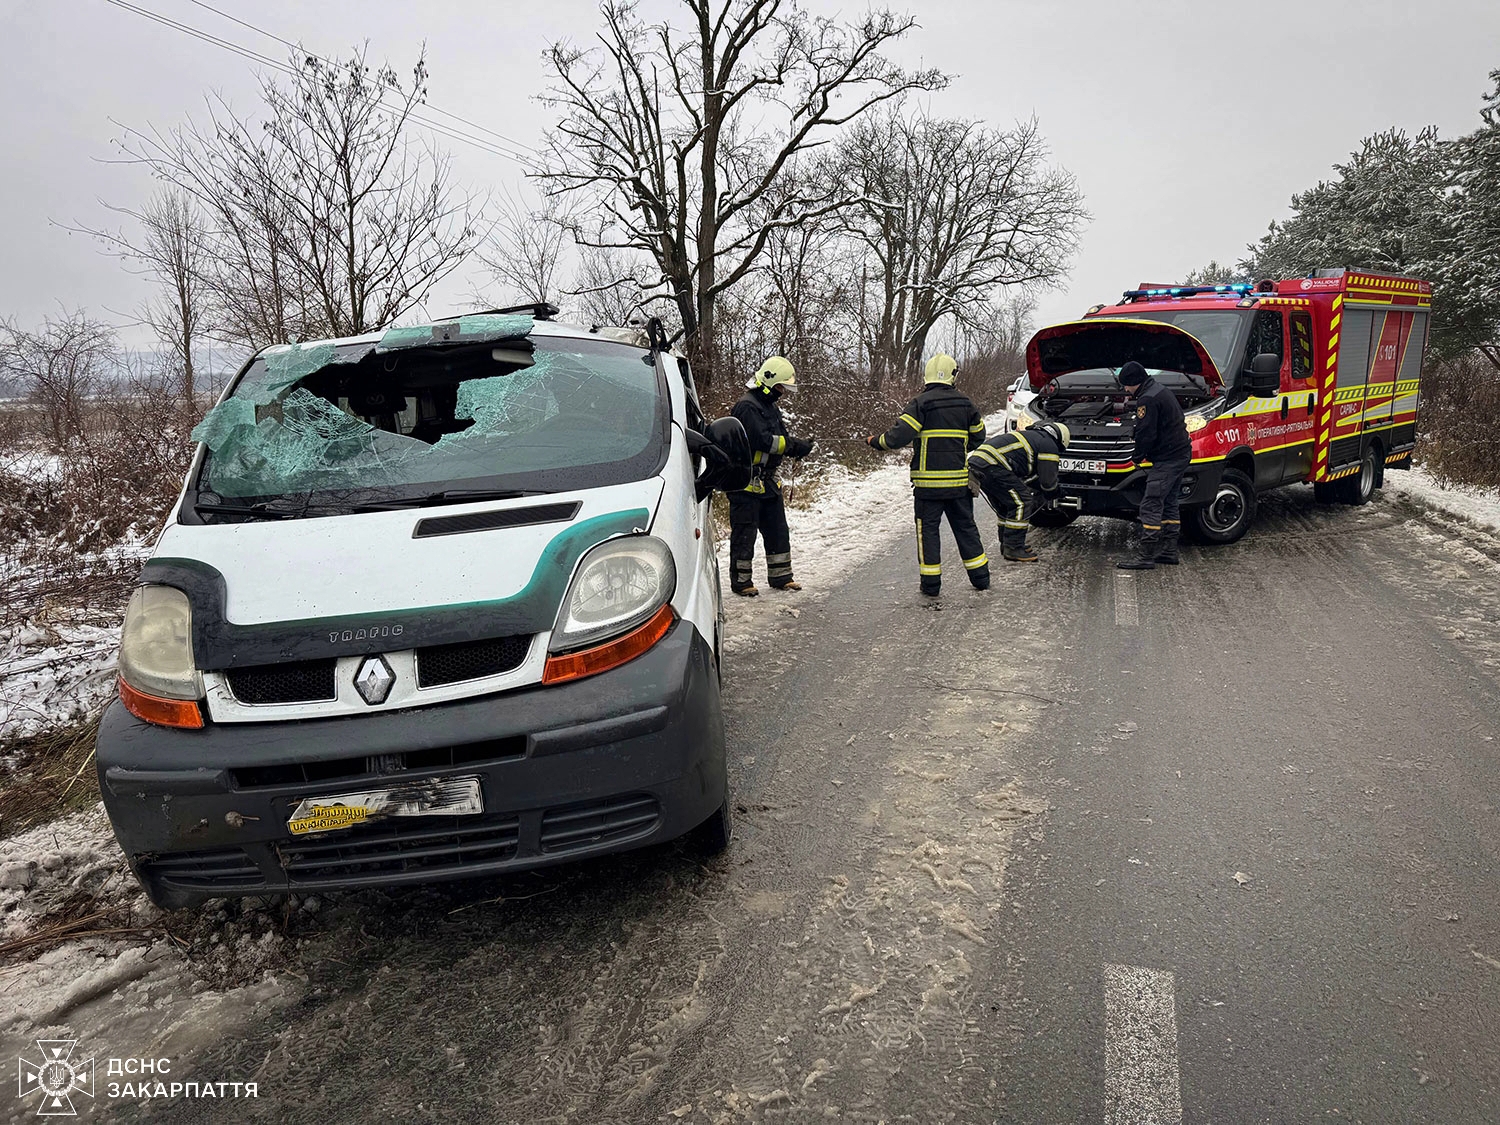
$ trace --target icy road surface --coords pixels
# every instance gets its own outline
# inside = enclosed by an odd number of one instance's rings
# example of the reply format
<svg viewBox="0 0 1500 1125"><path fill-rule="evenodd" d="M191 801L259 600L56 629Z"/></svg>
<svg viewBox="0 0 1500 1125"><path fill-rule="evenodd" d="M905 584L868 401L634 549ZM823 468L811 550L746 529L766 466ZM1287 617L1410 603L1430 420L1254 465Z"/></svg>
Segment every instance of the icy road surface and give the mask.
<svg viewBox="0 0 1500 1125"><path fill-rule="evenodd" d="M674 846L534 876L333 899L295 969L308 977L301 1001L205 1049L185 1077L258 1079L258 1102L153 1105L151 1121L807 1122L1495 1122L1500 1108L1500 543L1389 494L1363 509L1317 507L1305 487L1267 497L1250 538L1233 548L1188 548L1183 567L1130 576L1109 566L1124 544L1124 525L1091 520L1036 537L1040 566L997 565L994 589L975 594L951 565L939 609L918 598L908 502L898 487L851 542L839 542L840 564L804 558L814 537L793 538L799 576L828 587L733 604L725 675L738 832L728 856L704 865Z"/></svg>

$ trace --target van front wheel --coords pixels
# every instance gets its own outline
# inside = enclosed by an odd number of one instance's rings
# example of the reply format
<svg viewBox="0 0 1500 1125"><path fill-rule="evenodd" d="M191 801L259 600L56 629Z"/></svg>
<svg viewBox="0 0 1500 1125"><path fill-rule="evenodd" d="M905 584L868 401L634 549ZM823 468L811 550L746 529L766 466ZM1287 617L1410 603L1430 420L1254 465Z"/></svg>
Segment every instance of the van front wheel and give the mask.
<svg viewBox="0 0 1500 1125"><path fill-rule="evenodd" d="M1224 469L1213 500L1189 511L1187 525L1200 541L1213 544L1227 544L1235 542L1246 534L1254 518L1257 507L1257 499L1252 480L1237 469Z"/></svg>

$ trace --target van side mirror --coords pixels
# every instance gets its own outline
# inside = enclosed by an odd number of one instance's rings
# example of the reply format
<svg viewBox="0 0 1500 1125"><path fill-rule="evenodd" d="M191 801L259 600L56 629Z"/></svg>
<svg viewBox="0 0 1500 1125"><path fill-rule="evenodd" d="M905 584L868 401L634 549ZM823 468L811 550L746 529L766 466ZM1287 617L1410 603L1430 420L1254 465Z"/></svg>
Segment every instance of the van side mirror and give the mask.
<svg viewBox="0 0 1500 1125"><path fill-rule="evenodd" d="M723 417L709 424L704 432L688 429L686 436L689 451L701 468L696 480L696 494L700 502L714 490L727 491L744 488L750 481L752 460L748 437L741 422L734 417Z"/></svg>
<svg viewBox="0 0 1500 1125"><path fill-rule="evenodd" d="M1240 387L1251 397L1273 397L1279 392L1282 357L1273 353L1262 353L1255 356L1243 373Z"/></svg>

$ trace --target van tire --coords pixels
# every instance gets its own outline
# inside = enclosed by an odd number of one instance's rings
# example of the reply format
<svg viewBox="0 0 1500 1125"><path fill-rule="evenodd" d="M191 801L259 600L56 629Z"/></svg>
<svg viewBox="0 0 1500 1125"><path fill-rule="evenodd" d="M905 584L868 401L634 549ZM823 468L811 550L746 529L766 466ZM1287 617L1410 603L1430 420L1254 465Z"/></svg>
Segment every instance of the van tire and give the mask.
<svg viewBox="0 0 1500 1125"><path fill-rule="evenodd" d="M704 821L690 832L688 842L689 848L701 857L707 858L721 854L728 848L733 832L733 817L730 798L727 793L719 808Z"/></svg>
<svg viewBox="0 0 1500 1125"><path fill-rule="evenodd" d="M1068 526L1076 520L1080 513L1073 511L1054 508L1040 510L1034 513L1030 521L1033 527L1042 528L1060 528Z"/></svg>
<svg viewBox="0 0 1500 1125"><path fill-rule="evenodd" d="M1365 451L1360 463L1359 471L1344 480L1337 482L1340 503L1351 506L1361 506L1369 502L1379 484L1379 465L1377 461L1377 447L1372 446Z"/></svg>
<svg viewBox="0 0 1500 1125"><path fill-rule="evenodd" d="M1187 526L1200 542L1223 545L1235 542L1246 534L1255 517L1257 506L1257 498L1252 479L1238 469L1226 468L1221 476L1214 501L1194 508L1187 513Z"/></svg>

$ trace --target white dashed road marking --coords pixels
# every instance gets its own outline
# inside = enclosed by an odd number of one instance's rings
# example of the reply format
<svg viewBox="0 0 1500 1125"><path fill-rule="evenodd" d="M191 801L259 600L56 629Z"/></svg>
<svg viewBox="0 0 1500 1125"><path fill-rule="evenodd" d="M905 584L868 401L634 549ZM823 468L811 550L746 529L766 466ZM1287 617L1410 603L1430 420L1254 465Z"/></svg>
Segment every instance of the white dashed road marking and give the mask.
<svg viewBox="0 0 1500 1125"><path fill-rule="evenodd" d="M1173 974L1135 966L1105 965L1106 1042L1105 1047L1105 1125L1181 1125L1183 1114L1181 1098Z"/></svg>
<svg viewBox="0 0 1500 1125"><path fill-rule="evenodd" d="M1115 604L1115 621L1118 626L1138 626L1139 622L1136 580L1136 574L1128 572L1115 574L1114 594Z"/></svg>

